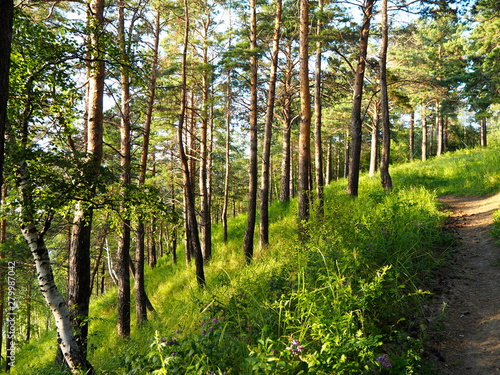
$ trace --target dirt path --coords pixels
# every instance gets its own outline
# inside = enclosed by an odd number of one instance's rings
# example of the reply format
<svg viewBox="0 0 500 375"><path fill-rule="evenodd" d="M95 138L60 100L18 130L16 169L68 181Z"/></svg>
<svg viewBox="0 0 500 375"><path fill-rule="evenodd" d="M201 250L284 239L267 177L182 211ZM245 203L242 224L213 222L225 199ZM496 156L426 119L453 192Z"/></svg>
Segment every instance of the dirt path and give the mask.
<svg viewBox="0 0 500 375"><path fill-rule="evenodd" d="M442 374L471 375L489 375L500 374L500 246L496 244L497 240L491 237L489 233L493 212L500 208L500 194L488 197L456 197L448 196L441 199L445 209L452 212L447 224L457 235L460 242L450 264L440 272L438 285L435 294L431 326L432 341L430 350ZM439 316L439 310L445 306L443 315Z"/></svg>

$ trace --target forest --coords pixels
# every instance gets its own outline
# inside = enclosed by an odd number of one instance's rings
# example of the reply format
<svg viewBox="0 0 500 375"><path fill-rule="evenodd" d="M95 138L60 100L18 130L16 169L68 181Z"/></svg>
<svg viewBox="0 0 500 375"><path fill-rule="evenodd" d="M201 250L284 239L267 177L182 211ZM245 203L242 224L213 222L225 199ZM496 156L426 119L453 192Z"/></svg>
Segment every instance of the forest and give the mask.
<svg viewBox="0 0 500 375"><path fill-rule="evenodd" d="M446 261L455 239L443 229L444 216L436 199L442 194L475 195L498 192L500 169L498 133L500 122L500 1L496 0L248 0L122 0L40 1L0 0L0 337L1 371L23 374L436 374L425 356L425 302L433 271Z"/></svg>

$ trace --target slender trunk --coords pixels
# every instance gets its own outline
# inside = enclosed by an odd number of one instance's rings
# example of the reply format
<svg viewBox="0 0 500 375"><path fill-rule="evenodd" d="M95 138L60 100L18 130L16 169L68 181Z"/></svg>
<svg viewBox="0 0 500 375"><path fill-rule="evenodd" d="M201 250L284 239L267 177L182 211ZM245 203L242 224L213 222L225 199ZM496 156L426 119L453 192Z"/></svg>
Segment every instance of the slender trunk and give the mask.
<svg viewBox="0 0 500 375"><path fill-rule="evenodd" d="M256 8L256 0L250 0L250 94L250 107L249 122L250 144L249 167L249 180L248 203L248 216L244 240L244 254L247 263L250 263L253 257L254 247L254 238L256 218L257 194L257 152L258 132L257 115L258 117L257 88L258 83L257 78L257 45L256 41L257 35Z"/></svg>
<svg viewBox="0 0 500 375"><path fill-rule="evenodd" d="M480 121L481 126L480 131L480 143L481 147L487 147L487 122L485 117L482 117Z"/></svg>
<svg viewBox="0 0 500 375"><path fill-rule="evenodd" d="M184 0L185 21L185 25L183 45L182 62L181 87L182 87L181 107L178 124L178 134L179 152L183 170L183 186L185 194L186 204L186 212L190 242L195 255L196 277L198 285L205 286L205 281L203 256L198 231L198 227L195 209L195 203L192 180L189 167L189 162L184 148L183 133L184 122L186 114L187 88L186 82L187 78L187 53L189 30L189 24L188 1Z"/></svg>
<svg viewBox="0 0 500 375"><path fill-rule="evenodd" d="M208 138L209 128L210 86L208 52L207 45L209 29L211 22L211 9L205 2L206 14L206 18L203 33L203 39L206 43L203 43L203 62L204 68L202 74L202 93L203 99L201 115L201 119L200 166L200 177L199 182L201 199L200 200L201 206L200 215L201 237L203 258L204 262L208 262L211 258L212 254L212 230L211 213L209 189L208 184L209 184L208 171L209 167Z"/></svg>
<svg viewBox="0 0 500 375"><path fill-rule="evenodd" d="M281 24L282 4L282 0L276 0L276 8L274 29L273 42L273 46L271 58L271 65L265 122L263 152L261 175L260 229L260 247L263 248L269 244L269 214L270 176L271 147L272 133L272 126L274 114L277 74Z"/></svg>
<svg viewBox="0 0 500 375"><path fill-rule="evenodd" d="M301 111L299 141L298 182L298 203L299 237L305 239L305 222L309 220L310 200L310 174L311 166L310 143L311 113L311 109L309 85L309 66L308 62L309 58L308 46L309 20L309 4L308 0L300 0L300 35L299 54L300 66L299 70L300 88L300 107Z"/></svg>
<svg viewBox="0 0 500 375"><path fill-rule="evenodd" d="M323 170L322 131L322 104L321 89L322 79L321 75L322 67L322 44L321 40L322 26L322 21L321 17L318 17L316 31L318 39L316 43L316 53L315 76L315 158L316 191L318 204L318 214L322 216L324 208L324 183ZM318 10L321 15L323 11L323 0L318 0Z"/></svg>
<svg viewBox="0 0 500 375"><path fill-rule="evenodd" d="M31 287L31 282L29 281L27 282L26 297L26 329L25 342L28 344L31 338L31 319L32 305L31 292L32 294Z"/></svg>
<svg viewBox="0 0 500 375"><path fill-rule="evenodd" d="M348 178L349 172L350 157L349 159L350 151L349 132L347 129L344 134L344 153L343 174L343 178Z"/></svg>
<svg viewBox="0 0 500 375"><path fill-rule="evenodd" d="M145 232L144 221L141 217L138 222L137 231L137 239L135 251L135 258L136 262L135 267L134 288L135 294L136 320L137 327L141 327L144 322L147 321L146 294L145 290L144 267L144 262L145 242L144 238Z"/></svg>
<svg viewBox="0 0 500 375"><path fill-rule="evenodd" d="M423 107L422 112L422 140L421 145L422 161L426 161L427 159L428 154L427 143L427 123L426 112L425 107Z"/></svg>
<svg viewBox="0 0 500 375"><path fill-rule="evenodd" d="M3 339L3 333L2 335L4 324L4 317L5 295L5 289L4 284L2 281L0 284L0 353L2 353ZM5 258L4 247L7 237L7 221L4 217L0 221L0 262L3 263ZM1 197L0 208L3 210L6 202L5 201L7 194L7 188L5 185L0 187L1 189ZM3 268L0 268L0 280L5 280L5 272ZM5 365L8 366L8 364Z"/></svg>
<svg viewBox="0 0 500 375"><path fill-rule="evenodd" d="M442 154L444 150L444 139L443 118L441 112L441 105L442 104L437 101L436 102L436 138L437 148L436 155L438 156L442 155Z"/></svg>
<svg viewBox="0 0 500 375"><path fill-rule="evenodd" d="M49 226L49 222L46 222L45 226L41 232L37 227L33 212L33 187L27 164L25 160L20 160L18 164L18 169L17 186L21 201L20 206L20 226L22 234L34 259L40 290L53 315L57 332L57 338L61 352L72 373L79 374L81 370L88 371L87 374L95 374L94 370L86 358L73 332L74 327L68 306L59 291L55 282L50 260L49 253L45 244L44 236Z"/></svg>
<svg viewBox="0 0 500 375"><path fill-rule="evenodd" d="M228 214L229 192L230 164L230 153L231 139L230 135L231 131L231 105L232 101L231 80L231 72L229 70L227 79L226 108L226 129L225 152L225 166L224 189L224 196L222 212L221 216L223 229L223 242L227 244L228 236L228 231L227 218Z"/></svg>
<svg viewBox="0 0 500 375"><path fill-rule="evenodd" d="M355 80L353 96L353 102L351 116L351 155L349 165L347 193L353 196L358 196L360 166L362 139L362 119L361 114L364 77L365 71L370 25L375 0L366 0L363 10L364 13L363 22L360 32L360 40L358 60L355 76Z"/></svg>
<svg viewBox="0 0 500 375"><path fill-rule="evenodd" d="M332 181L333 164L333 160L332 139L330 138L328 142L327 153L326 177L325 180L326 185L330 184Z"/></svg>
<svg viewBox="0 0 500 375"><path fill-rule="evenodd" d="M97 276L100 264L101 264L102 255L104 251L105 242L107 234L108 233L104 233L100 242L99 247L97 258L94 264L91 274L90 291L92 295L94 284L95 284L95 280ZM97 293L98 295L98 290Z"/></svg>
<svg viewBox="0 0 500 375"><path fill-rule="evenodd" d="M415 147L415 136L414 131L415 117L415 113L412 109L411 115L410 113L409 133L409 160L411 163L414 159Z"/></svg>
<svg viewBox="0 0 500 375"><path fill-rule="evenodd" d="M121 106L120 143L120 163L122 171L121 179L123 184L125 194L126 188L131 182L131 153L130 144L131 136L130 113L129 105L130 99L130 82L128 70L126 66L127 57L125 41L125 4L124 0L120 0L118 4L119 16L119 36L120 50L123 63L120 68L121 74ZM131 238L131 221L126 214L127 208L123 203L120 211L126 215L122 218L121 229L116 256L118 285L117 322L118 335L121 337L130 337L130 286L129 257ZM121 198L125 199L125 195Z"/></svg>
<svg viewBox="0 0 500 375"><path fill-rule="evenodd" d="M382 0L382 36L380 56L380 77L379 81L381 93L381 109L382 131L382 151L380 167L381 179L382 186L386 192L392 189L392 179L389 172L390 154L390 144L391 138L390 131L389 104L387 82L387 60L388 38L388 31L387 0Z"/></svg>
<svg viewBox="0 0 500 375"><path fill-rule="evenodd" d="M378 155L379 141L379 123L380 119L379 114L379 107L378 102L375 106L373 124L372 123L371 137L370 160L369 175L374 176L376 172L377 168Z"/></svg>

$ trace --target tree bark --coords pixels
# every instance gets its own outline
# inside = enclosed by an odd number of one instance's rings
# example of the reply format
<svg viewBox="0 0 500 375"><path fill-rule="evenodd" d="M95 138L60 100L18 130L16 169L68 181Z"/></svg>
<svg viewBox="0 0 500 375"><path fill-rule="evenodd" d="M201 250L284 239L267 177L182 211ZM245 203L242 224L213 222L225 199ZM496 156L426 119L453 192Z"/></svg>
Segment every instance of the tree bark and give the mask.
<svg viewBox="0 0 500 375"><path fill-rule="evenodd" d="M248 211L247 212L248 216L244 239L244 255L247 263L250 263L253 257L254 249L254 238L256 218L257 194L258 185L257 184L257 154L258 132L257 113L258 109L257 96L257 43L256 0L250 0L250 68L250 93L249 128L250 138L249 171Z"/></svg>
<svg viewBox="0 0 500 375"><path fill-rule="evenodd" d="M387 60L388 38L388 25L387 4L387 0L382 0L382 7L381 11L382 15L382 35L380 57L380 75L379 82L381 93L381 110L382 132L382 151L380 167L381 182L382 186L386 192L392 189L392 179L389 172L390 156L390 146L391 140L390 129L389 104L387 82Z"/></svg>
<svg viewBox="0 0 500 375"><path fill-rule="evenodd" d="M276 5L274 29L273 40L273 46L271 58L271 67L267 100L267 104L265 122L263 152L261 174L260 230L260 247L263 248L269 244L269 205L270 183L271 139L272 141L272 126L274 115L276 88L280 34L281 24L282 4L282 0L276 0Z"/></svg>
<svg viewBox="0 0 500 375"><path fill-rule="evenodd" d="M181 91L181 108L178 123L178 135L179 151L183 172L183 184L184 194L186 201L186 213L189 236L191 245L195 255L196 279L199 286L204 287L206 283L205 280L203 256L199 236L195 207L195 203L191 172L190 174L189 162L184 148L183 133L184 122L186 113L187 95L187 87L186 83L187 77L187 53L190 21L189 20L188 1L184 0L185 25L182 56Z"/></svg>
<svg viewBox="0 0 500 375"><path fill-rule="evenodd" d="M482 119L481 117L480 124L481 128L480 129L480 143L481 147L487 147L487 121L485 117L483 117Z"/></svg>
<svg viewBox="0 0 500 375"><path fill-rule="evenodd" d="M427 141L427 120L426 116L427 116L425 107L423 104L422 111L422 135L421 150L422 156L421 154L422 161L426 161L427 159L428 154Z"/></svg>
<svg viewBox="0 0 500 375"><path fill-rule="evenodd" d="M49 253L45 244L44 236L49 227L50 222L46 222L43 230L39 230L36 226L36 221L32 210L34 209L33 198L33 187L26 161L23 159L18 161L17 172L17 186L21 202L20 205L20 226L22 234L27 243L34 260L37 274L37 278L41 292L54 317L56 327L59 346L62 354L72 373L79 374L81 370L86 371L87 374L96 374L79 345L76 337L73 333L74 328L70 312L68 306L59 291L56 285L50 261Z"/></svg>
<svg viewBox="0 0 500 375"><path fill-rule="evenodd" d="M353 96L353 102L351 116L351 152L349 165L347 193L353 196L358 196L359 182L360 164L362 140L362 120L361 116L363 88L368 42L370 26L373 10L373 6L376 0L366 0L363 9L364 16L362 26L360 32L360 40L358 60L355 76L355 80Z"/></svg>
<svg viewBox="0 0 500 375"><path fill-rule="evenodd" d="M130 144L131 136L130 113L130 82L128 70L126 66L127 57L125 35L125 4L124 0L118 1L118 28L121 58L122 58L122 64L120 68L121 78L121 112L120 135L120 163L122 170L121 178L124 191L122 199L126 200L125 193L127 187L131 182L131 153ZM122 218L121 228L116 257L118 285L117 322L118 335L121 337L130 337L130 287L129 256L131 240L131 222L126 213L127 209L126 205L122 203L120 211L126 216Z"/></svg>
<svg viewBox="0 0 500 375"><path fill-rule="evenodd" d="M88 319L90 295L90 247L93 213L93 207L84 205L81 201L77 203L73 223L69 256L68 305L71 310L76 331L75 335L84 356L86 356L88 329ZM103 100L105 65L101 55L100 41L104 20L104 0L94 0L90 3L88 23L91 31L89 37L89 46L91 50L91 62L89 68L89 77L87 131L87 143L88 163L87 180L90 186L89 191L90 197L94 196L96 188L94 182L98 175L102 158L103 132Z"/></svg>
<svg viewBox="0 0 500 375"><path fill-rule="evenodd" d="M411 163L414 159L415 147L415 135L414 131L415 117L415 113L413 109L410 115L409 132L409 160Z"/></svg>
<svg viewBox="0 0 500 375"><path fill-rule="evenodd" d="M436 102L436 138L437 148L436 155L439 156L444 152L444 139L443 118L441 112L441 103L437 101Z"/></svg>
<svg viewBox="0 0 500 375"><path fill-rule="evenodd" d="M375 106L373 117L371 135L370 163L369 172L369 176L374 176L376 172L377 168L378 155L379 147L379 124L380 118L379 113L379 103L375 103L374 108Z"/></svg>
<svg viewBox="0 0 500 375"><path fill-rule="evenodd" d="M316 32L317 36L316 47L315 78L315 128L314 132L315 136L315 169L317 209L319 215L322 215L324 210L324 188L323 165L322 136L322 94L321 90L322 84L322 41L321 43L322 26L323 0L318 0L318 10L320 14L317 20Z"/></svg>
<svg viewBox="0 0 500 375"><path fill-rule="evenodd" d="M224 189L224 196L222 213L221 217L223 229L223 242L227 244L228 236L228 229L227 218L228 214L229 192L230 164L230 157L231 135L231 113L232 101L231 80L231 76L232 72L228 71L227 83L226 102L226 129L225 152L225 166Z"/></svg>
<svg viewBox="0 0 500 375"><path fill-rule="evenodd" d="M203 30L203 53L202 57L203 61L202 82L202 93L203 99L201 115L201 128L200 157L201 161L200 168L200 178L199 182L201 199L200 200L201 208L200 213L201 237L203 258L204 262L208 262L211 258L212 254L212 225L210 199L209 180L208 172L209 168L208 138L209 128L210 87L210 82L208 54L208 38L209 28L211 24L211 9L205 1L206 17Z"/></svg>
<svg viewBox="0 0 500 375"><path fill-rule="evenodd" d="M300 90L300 101L301 117L300 122L299 145L298 178L298 206L299 236L302 240L305 239L305 228L304 224L308 221L310 212L310 178L311 166L310 143L311 113L311 107L309 85L309 50L308 46L309 22L309 4L308 0L300 0L300 32L299 55L300 66L299 70Z"/></svg>

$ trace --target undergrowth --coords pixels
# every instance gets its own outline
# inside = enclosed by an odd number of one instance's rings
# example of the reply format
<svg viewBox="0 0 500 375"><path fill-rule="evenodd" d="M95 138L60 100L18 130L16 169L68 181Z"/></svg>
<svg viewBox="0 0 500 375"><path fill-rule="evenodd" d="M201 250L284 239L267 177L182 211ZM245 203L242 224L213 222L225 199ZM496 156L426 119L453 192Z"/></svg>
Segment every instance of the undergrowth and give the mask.
<svg viewBox="0 0 500 375"><path fill-rule="evenodd" d="M297 242L296 201L271 207L271 245L256 252L254 263L246 266L242 253L242 235L246 221L243 215L230 222L229 243L222 244L221 228L214 228L214 257L206 269L208 284L204 291L197 288L192 268L163 259L146 276L146 289L157 311L141 329L134 328L129 340L116 339L116 292L111 292L94 300L91 308L89 358L99 374L348 374L433 374L433 367L422 358L426 332L422 324L422 303L427 298L426 281L447 255L451 240L441 228L444 217L436 200L437 194L483 194L494 190L499 174L491 164L500 165L495 151L461 151L426 163L415 163L393 168L394 190L387 195L379 188L379 179L363 177L359 197L355 199L344 194L345 181L327 186L323 216L313 211L308 226L308 240L302 243ZM56 374L64 371L54 366L47 353L55 352L54 338L48 336L23 348L13 374ZM486 176L478 187L477 174Z"/></svg>

